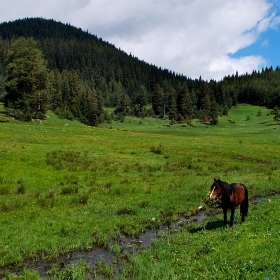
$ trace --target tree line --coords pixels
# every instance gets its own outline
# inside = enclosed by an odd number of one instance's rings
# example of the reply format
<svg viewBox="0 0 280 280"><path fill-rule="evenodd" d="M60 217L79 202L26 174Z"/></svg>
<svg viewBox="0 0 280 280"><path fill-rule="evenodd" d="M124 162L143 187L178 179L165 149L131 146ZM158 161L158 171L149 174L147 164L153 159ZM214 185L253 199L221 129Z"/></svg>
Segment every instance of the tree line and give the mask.
<svg viewBox="0 0 280 280"><path fill-rule="evenodd" d="M95 36L70 25L40 18L31 18L0 24L0 97L5 103L6 107L15 113L17 107L22 106L22 110L17 110L17 117L25 116L26 119L43 116L48 109L53 110L57 115L70 119L75 119L90 125L96 125L112 118L122 118L127 115L142 116L153 116L168 118L172 121L187 121L193 118L197 118L215 125L219 115L227 114L228 109L240 102L248 103L273 108L280 105L280 73L279 69L266 68L261 71L239 76L238 72L219 81L198 79L192 79L185 76L142 61ZM24 73L26 69L18 69L18 74L29 85L29 89L25 88L23 83L17 87L13 86L13 80L15 60L15 53L22 51L22 45L35 54L35 60L39 65L36 72L30 73L29 82ZM104 107L115 107L113 117L104 111ZM34 86L36 75L39 81L45 79L44 90L42 84ZM22 67L27 67L27 62L29 55L25 54ZM147 104L153 104L150 109L145 108ZM19 94L21 98L17 100Z"/></svg>

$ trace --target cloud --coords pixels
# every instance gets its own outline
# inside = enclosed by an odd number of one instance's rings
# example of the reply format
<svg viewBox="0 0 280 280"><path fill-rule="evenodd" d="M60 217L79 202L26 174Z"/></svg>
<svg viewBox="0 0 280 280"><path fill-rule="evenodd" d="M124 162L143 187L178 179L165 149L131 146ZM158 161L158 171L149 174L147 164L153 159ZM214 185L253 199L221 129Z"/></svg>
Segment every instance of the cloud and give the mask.
<svg viewBox="0 0 280 280"><path fill-rule="evenodd" d="M237 59L231 56L239 50L249 46L258 40L260 34L264 32L269 28L277 28L280 22L272 3L267 0L162 0L51 0L47 2L35 0L10 0L9 4L1 3L0 8L2 12L0 16L1 21L6 18L13 20L18 18L40 16L70 23L102 38L112 43L117 47L136 56L140 59L175 72L194 78L201 76L205 79L220 79L229 74L250 72L261 68L266 63L265 59L257 55L252 55ZM16 9L9 9L12 5Z"/></svg>
<svg viewBox="0 0 280 280"><path fill-rule="evenodd" d="M255 69L260 69L265 63L265 59L254 55L238 59L231 58L232 54L243 48L250 46L257 40L260 33L265 31L276 18L275 13L268 14L272 5L263 0L216 0L208 1L204 0L188 1L173 0L151 1L144 0L126 1L127 0L117 1L112 4L110 0L106 0L101 2L93 0L92 5L99 2L98 10L104 10L107 5L106 14L94 14L95 21L89 22L88 29L92 32L97 31L97 35L113 43L127 52L135 55L139 58L151 63L194 78L201 76L206 79L220 79L228 74L250 72Z"/></svg>
<svg viewBox="0 0 280 280"><path fill-rule="evenodd" d="M261 45L261 47L268 47L269 45L269 40L267 39L263 41Z"/></svg>

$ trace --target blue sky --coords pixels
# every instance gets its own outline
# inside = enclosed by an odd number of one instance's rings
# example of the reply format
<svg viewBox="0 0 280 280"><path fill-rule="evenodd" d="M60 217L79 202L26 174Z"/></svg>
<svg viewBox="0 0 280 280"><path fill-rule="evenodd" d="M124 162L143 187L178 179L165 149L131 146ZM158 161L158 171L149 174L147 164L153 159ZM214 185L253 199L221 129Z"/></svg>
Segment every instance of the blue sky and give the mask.
<svg viewBox="0 0 280 280"><path fill-rule="evenodd" d="M263 67L268 67L272 66L274 70L278 65L280 68L280 33L279 29L270 29L265 32L265 33L261 34L259 38L256 42L249 46L239 50L234 54L231 56L234 58L238 58L246 56L255 55L259 55L265 58L266 62Z"/></svg>
<svg viewBox="0 0 280 280"><path fill-rule="evenodd" d="M60 21L83 29L113 44L117 47L147 62L192 78L197 78L201 77L206 80L214 79L219 80L228 75L235 74L237 70L239 74L247 73L267 67L280 65L280 0L132 0L11 0L0 2L0 22L11 21L21 18L32 17L40 17Z"/></svg>

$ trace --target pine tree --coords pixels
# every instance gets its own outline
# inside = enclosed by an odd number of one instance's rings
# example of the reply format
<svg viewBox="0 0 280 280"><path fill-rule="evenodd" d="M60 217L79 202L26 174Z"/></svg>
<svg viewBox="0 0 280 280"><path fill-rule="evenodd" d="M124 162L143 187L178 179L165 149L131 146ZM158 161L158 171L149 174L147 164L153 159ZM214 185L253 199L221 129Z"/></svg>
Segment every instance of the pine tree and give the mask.
<svg viewBox="0 0 280 280"><path fill-rule="evenodd" d="M218 112L219 106L218 104L215 100L211 102L210 111L209 118L210 116L210 123L213 125L217 125L218 123Z"/></svg>
<svg viewBox="0 0 280 280"><path fill-rule="evenodd" d="M272 111L273 116L274 115L273 119L277 122L277 126L279 123L280 115L279 110L277 106L275 106Z"/></svg>
<svg viewBox="0 0 280 280"><path fill-rule="evenodd" d="M138 112L137 113L141 115L143 113L143 109L145 105L147 105L148 100L147 99L147 91L144 85L143 84L141 85L140 86L136 95L136 104L135 104L138 110Z"/></svg>
<svg viewBox="0 0 280 280"><path fill-rule="evenodd" d="M172 92L170 92L169 99L168 114L169 120L173 122L174 121L176 120L178 116L177 105L176 98L176 94L175 90Z"/></svg>
<svg viewBox="0 0 280 280"><path fill-rule="evenodd" d="M164 114L163 110L164 102L164 95L163 90L157 82L156 84L153 93L152 103L152 107L156 115L158 115L163 116Z"/></svg>
<svg viewBox="0 0 280 280"><path fill-rule="evenodd" d="M193 110L192 105L191 99L186 82L185 81L179 93L178 98L178 112L184 119L191 118Z"/></svg>
<svg viewBox="0 0 280 280"><path fill-rule="evenodd" d="M211 101L210 97L209 92L208 84L205 82L203 82L201 88L201 98L202 96L201 102L201 106L200 111L201 109L201 115L204 120L207 121L209 120L210 111Z"/></svg>
<svg viewBox="0 0 280 280"><path fill-rule="evenodd" d="M6 70L7 77L6 82L6 88L7 94L5 97L5 106L9 112L19 119L29 120L34 117L39 118L44 117L46 112L48 97L50 91L49 74L47 67L47 63L39 49L37 49L37 42L31 38L26 39L26 38L21 37L13 43L11 49L8 53L6 61L7 65Z"/></svg>

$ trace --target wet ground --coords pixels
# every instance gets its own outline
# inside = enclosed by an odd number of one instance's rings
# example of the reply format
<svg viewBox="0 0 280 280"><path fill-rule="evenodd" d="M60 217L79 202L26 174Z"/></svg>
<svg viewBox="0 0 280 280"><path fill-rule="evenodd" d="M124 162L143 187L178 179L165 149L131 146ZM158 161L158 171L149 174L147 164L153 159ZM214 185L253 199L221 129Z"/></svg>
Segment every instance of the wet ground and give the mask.
<svg viewBox="0 0 280 280"><path fill-rule="evenodd" d="M59 269L63 269L66 265L76 264L82 260L89 264L90 268L94 268L96 263L100 261L104 262L108 264L113 264L113 253L110 249L110 245L109 248L92 248L91 250L85 251L79 250L65 254L54 260L34 262L30 260L24 262L25 267L32 270L37 270L42 278L48 278L47 272L54 267ZM135 239L130 238L123 235L119 236L118 242L124 252L131 254L137 253L140 248L148 248L152 246L153 240L157 240L158 233L167 231L171 229L176 231L180 229L183 225L187 225L193 222L199 221L203 220L206 216L206 211L200 210L197 214L193 215L187 219L182 217L177 221L169 226L170 227L162 226L156 230L150 230L141 234L140 234L139 238ZM0 269L0 279L4 278L7 273L20 273L20 270L10 269Z"/></svg>
<svg viewBox="0 0 280 280"><path fill-rule="evenodd" d="M76 264L82 260L89 264L90 268L94 268L97 262L101 261L107 264L113 264L113 259L114 253L110 249L110 245L109 248L93 248L87 251L78 250L61 256L55 260L47 261L38 261L40 262L26 261L25 263L25 267L32 270L37 270L42 278L48 278L47 272L54 267L61 269L68 265L72 264ZM184 226L189 225L192 223L204 220L206 216L206 211L202 209L198 209L198 212L188 218L180 217L180 219L169 226L161 226L160 229L154 230L150 230L141 234L140 234L139 238L135 239L129 238L123 235L119 236L118 242L124 252L131 254L137 253L140 248L148 248L152 246L153 240L157 239L159 233L168 231L169 230L178 231ZM6 274L12 272L16 273L20 273L20 271L5 269L0 269L0 279L4 278ZM249 203L257 203L261 202L265 200L271 199L275 196L271 196L264 198L254 197Z"/></svg>

